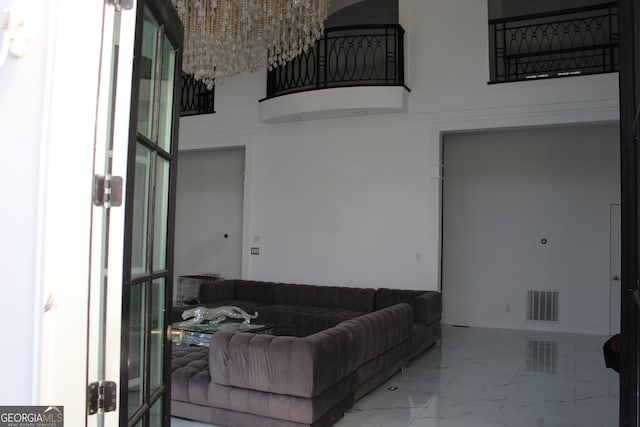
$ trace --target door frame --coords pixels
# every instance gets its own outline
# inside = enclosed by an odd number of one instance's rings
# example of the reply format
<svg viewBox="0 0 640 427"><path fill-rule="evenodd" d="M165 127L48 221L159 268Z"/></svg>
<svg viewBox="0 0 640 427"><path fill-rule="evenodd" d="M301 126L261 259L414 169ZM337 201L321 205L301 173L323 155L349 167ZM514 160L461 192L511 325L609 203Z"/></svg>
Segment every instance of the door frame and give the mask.
<svg viewBox="0 0 640 427"><path fill-rule="evenodd" d="M622 252L621 339L620 382L620 426L637 426L640 421L640 368L640 308L634 297L639 291L640 268L638 257L640 249L640 237L638 223L640 212L638 205L640 194L638 183L640 155L637 144L637 138L640 132L637 120L640 102L640 57L637 52L640 44L640 7L635 0L620 0L619 5L620 60L619 83L621 175Z"/></svg>
<svg viewBox="0 0 640 427"><path fill-rule="evenodd" d="M608 275L609 295L610 299L609 304L609 334L613 335L620 332L621 294L621 284L620 280L621 274L621 203L612 201L609 205L609 264ZM618 245L617 252L617 257L615 256L616 252L614 245ZM618 280L613 278L617 276ZM614 228L618 226L617 230Z"/></svg>
<svg viewBox="0 0 640 427"><path fill-rule="evenodd" d="M215 196L202 201L203 205L196 206L195 214L187 216L186 211L193 209L185 198L177 195L177 232L182 231L186 234L179 234L176 240L176 276L199 273L220 273L223 278L232 279L249 277L244 274L246 264L244 258L247 237L244 216L247 211L245 207L248 181L246 172L247 156L247 148L245 145L197 150L181 150L179 156L180 172L178 178L177 189L186 188L191 181L185 181L185 173L197 180L215 178L214 171L200 172L204 169L199 161L209 161L213 159L217 162L216 156L239 152L243 160L238 171L233 169L233 173L240 172L233 176L233 186L238 185L240 189L237 193L233 192L233 197L238 196L239 204L239 210L235 210L236 205L233 206L235 213L234 217L238 222L238 228L231 228L224 224L228 222L229 216L220 218L223 222L210 234L193 236L196 230L192 228L199 225L200 215L204 215L202 209L210 210L212 201L218 200ZM231 233L229 240L236 239L238 244L237 252L233 251L233 261L230 257L232 252L225 248L231 244L226 240L219 240L213 247L215 254L206 256L196 257L193 263L186 259L190 257L188 248L194 247L191 241L194 237L219 239L222 231ZM229 261L233 267L237 267L237 271L232 274L231 269L210 268L211 272L192 265L200 265L211 264L218 253L223 253L221 262L225 260ZM259 242L252 241L251 246L259 246ZM198 163L193 163L193 158L197 158ZM186 162L191 167L185 169ZM229 196L229 187L225 193ZM232 211L227 207L226 212ZM227 173L225 168L223 176Z"/></svg>
<svg viewBox="0 0 640 427"><path fill-rule="evenodd" d="M122 262L124 251L123 235L125 214L123 206L109 208L108 220L103 206L94 206L92 224L90 293L89 306L89 351L87 357L88 374L87 384L104 380L118 382L121 367L120 358L122 291ZM118 11L112 6L106 6L102 34L103 40L100 91L98 95L98 106L96 118L96 138L94 164L94 174L127 177L127 166L130 105L134 45L136 26L136 9ZM116 405L114 412L99 413L92 415L86 414L86 424L90 427L101 425L118 425L120 405ZM106 167L107 162L111 163L110 169ZM111 131L111 141L107 140ZM109 261L105 267L104 260ZM107 153L110 144L111 152Z"/></svg>
<svg viewBox="0 0 640 427"><path fill-rule="evenodd" d="M65 425L86 425L86 395L87 379L90 254L91 238L91 209L94 148L96 133L96 101L99 90L99 73L101 57L102 27L105 4L103 0L73 2L73 13L68 13L69 5L49 4L48 32L39 35L42 51L32 52L22 60L38 62L37 53L42 55L43 83L41 140L39 153L42 173L38 180L38 203L34 226L37 249L34 272L22 272L33 275L35 286L33 336L34 346L32 386L34 403L64 406ZM29 12L29 6L24 4L25 12ZM39 42L30 49L38 49Z"/></svg>

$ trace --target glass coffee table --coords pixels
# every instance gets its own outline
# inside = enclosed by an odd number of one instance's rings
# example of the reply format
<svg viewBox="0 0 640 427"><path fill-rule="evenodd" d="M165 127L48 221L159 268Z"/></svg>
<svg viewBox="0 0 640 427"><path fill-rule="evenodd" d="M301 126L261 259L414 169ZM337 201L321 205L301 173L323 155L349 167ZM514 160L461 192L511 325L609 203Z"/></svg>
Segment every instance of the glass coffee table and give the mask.
<svg viewBox="0 0 640 427"><path fill-rule="evenodd" d="M213 334L220 331L245 332L260 334L267 334L273 329L273 325L250 323L246 323L231 321L227 321L215 324L207 324L181 325L178 323L171 324L174 331L182 331L182 337L176 336L171 337L175 346L208 346Z"/></svg>

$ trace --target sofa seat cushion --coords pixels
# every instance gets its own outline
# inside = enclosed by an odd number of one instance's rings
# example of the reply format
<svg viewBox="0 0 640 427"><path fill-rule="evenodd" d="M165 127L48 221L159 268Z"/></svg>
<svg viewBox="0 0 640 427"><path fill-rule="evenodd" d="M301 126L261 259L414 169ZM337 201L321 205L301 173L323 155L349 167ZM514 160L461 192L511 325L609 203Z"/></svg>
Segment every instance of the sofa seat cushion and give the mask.
<svg viewBox="0 0 640 427"><path fill-rule="evenodd" d="M205 392L210 382L210 378L208 366L208 357L209 349L206 347L189 347L188 349L172 350L172 377L171 396L173 400L177 400L194 403L197 402L206 404L207 395L201 396L202 386L206 383Z"/></svg>
<svg viewBox="0 0 640 427"><path fill-rule="evenodd" d="M276 393L265 392L249 389L220 385L214 382L210 382L208 392L209 406L247 413L263 417L279 419L306 424L312 424L338 404L346 399L353 403L355 399L355 391L357 387L357 379L354 372L319 395L309 398Z"/></svg>
<svg viewBox="0 0 640 427"><path fill-rule="evenodd" d="M209 406L197 405L186 402L171 400L171 411L172 415L182 418L190 419L218 426L249 427L327 427L332 425L341 419L344 415L355 403L352 396L335 405L321 417L312 424L295 422L287 420L283 418L273 418Z"/></svg>
<svg viewBox="0 0 640 427"><path fill-rule="evenodd" d="M319 419L334 406L345 400L355 401L355 391L357 387L357 376L352 373L319 395L312 398L305 398L288 395L257 391L252 389L220 385L211 381L208 364L209 348L203 347L191 347L184 350L174 350L172 357L172 400L182 401L200 405L247 413L259 416L292 421L307 424L311 424Z"/></svg>
<svg viewBox="0 0 640 427"><path fill-rule="evenodd" d="M269 305L261 307L258 318L268 323L274 323L278 328L303 330L316 332L330 328L344 321L366 314L367 312L338 308L298 305Z"/></svg>

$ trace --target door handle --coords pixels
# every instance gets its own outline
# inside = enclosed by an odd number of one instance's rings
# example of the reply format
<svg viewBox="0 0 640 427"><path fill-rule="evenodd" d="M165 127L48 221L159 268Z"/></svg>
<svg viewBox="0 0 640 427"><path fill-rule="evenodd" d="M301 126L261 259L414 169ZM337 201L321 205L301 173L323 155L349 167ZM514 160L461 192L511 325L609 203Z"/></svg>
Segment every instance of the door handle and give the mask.
<svg viewBox="0 0 640 427"><path fill-rule="evenodd" d="M174 330L170 324L167 328L167 339L172 342L173 337L177 337L176 345L181 345L183 341L184 333L183 329Z"/></svg>
<svg viewBox="0 0 640 427"><path fill-rule="evenodd" d="M615 275L614 275L612 279L614 281L619 281L622 279L619 276Z"/></svg>

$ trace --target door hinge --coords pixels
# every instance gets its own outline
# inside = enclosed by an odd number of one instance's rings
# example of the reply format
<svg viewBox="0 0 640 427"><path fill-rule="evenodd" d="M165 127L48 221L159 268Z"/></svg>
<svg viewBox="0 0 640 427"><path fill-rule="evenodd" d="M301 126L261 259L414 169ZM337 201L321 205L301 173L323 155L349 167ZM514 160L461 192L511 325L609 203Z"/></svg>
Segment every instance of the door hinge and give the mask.
<svg viewBox="0 0 640 427"><path fill-rule="evenodd" d="M87 391L87 408L89 416L101 412L110 412L115 411L117 399L117 386L115 382L111 381L100 381L89 383Z"/></svg>
<svg viewBox="0 0 640 427"><path fill-rule="evenodd" d="M121 206L123 193L123 181L122 177L108 175L95 175L94 178L93 203L97 206L102 206L106 208L117 207Z"/></svg>
<svg viewBox="0 0 640 427"><path fill-rule="evenodd" d="M131 10L133 7L133 0L105 0L106 4L111 5L115 7L117 11L124 10Z"/></svg>

